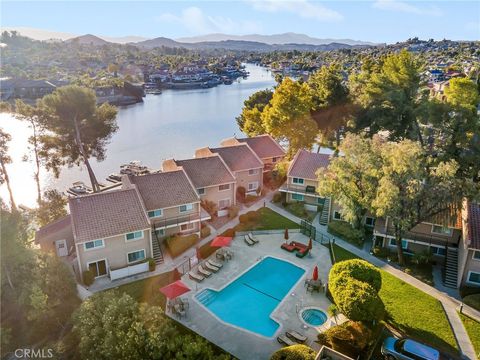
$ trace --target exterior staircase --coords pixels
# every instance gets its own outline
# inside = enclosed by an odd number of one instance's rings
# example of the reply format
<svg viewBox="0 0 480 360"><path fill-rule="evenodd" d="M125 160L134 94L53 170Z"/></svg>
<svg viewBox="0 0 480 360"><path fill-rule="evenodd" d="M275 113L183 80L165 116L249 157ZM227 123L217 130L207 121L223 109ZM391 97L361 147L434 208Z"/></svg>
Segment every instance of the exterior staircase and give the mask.
<svg viewBox="0 0 480 360"><path fill-rule="evenodd" d="M152 231L152 241L153 257L155 261L156 264L159 265L163 263L164 259L162 251L160 246L160 242L158 238L156 231Z"/></svg>
<svg viewBox="0 0 480 360"><path fill-rule="evenodd" d="M445 263L444 286L452 288L457 288L458 270L458 248L448 247L447 248Z"/></svg>
<svg viewBox="0 0 480 360"><path fill-rule="evenodd" d="M327 224L329 220L330 200L330 198L325 198L325 199L322 211L319 219L319 223L322 225L327 225Z"/></svg>

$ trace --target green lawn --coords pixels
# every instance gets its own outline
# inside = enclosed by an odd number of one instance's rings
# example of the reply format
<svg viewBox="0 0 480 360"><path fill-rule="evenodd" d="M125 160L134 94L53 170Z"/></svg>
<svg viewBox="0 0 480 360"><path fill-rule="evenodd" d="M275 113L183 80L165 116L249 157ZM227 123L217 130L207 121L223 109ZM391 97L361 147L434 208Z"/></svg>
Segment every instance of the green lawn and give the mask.
<svg viewBox="0 0 480 360"><path fill-rule="evenodd" d="M431 296L416 288L404 282L396 277L385 271L381 270L382 276L382 287L379 294L384 303L387 312L386 323L408 336L430 344L439 349L454 354L458 354L458 350L454 335L442 306L440 302ZM358 257L352 253L334 244L333 247L337 261L341 261Z"/></svg>
<svg viewBox="0 0 480 360"><path fill-rule="evenodd" d="M263 230L272 230L289 228L290 229L296 229L300 228L300 225L290 220L270 209L265 207L263 207L256 211L257 215L255 219L250 219L247 221L239 224L235 227L235 231Z"/></svg>
<svg viewBox="0 0 480 360"><path fill-rule="evenodd" d="M480 323L463 314L459 314L460 317L467 332L475 350L475 352L480 359Z"/></svg>

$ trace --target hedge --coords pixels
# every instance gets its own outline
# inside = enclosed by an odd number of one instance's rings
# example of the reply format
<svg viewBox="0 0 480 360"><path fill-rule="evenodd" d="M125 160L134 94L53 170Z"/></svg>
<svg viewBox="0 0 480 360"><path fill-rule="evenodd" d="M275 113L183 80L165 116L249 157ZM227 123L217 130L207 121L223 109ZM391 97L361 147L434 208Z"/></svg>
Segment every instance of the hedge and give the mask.
<svg viewBox="0 0 480 360"><path fill-rule="evenodd" d="M466 296L463 298L463 302L469 306L477 310L480 310L480 294L473 294Z"/></svg>
<svg viewBox="0 0 480 360"><path fill-rule="evenodd" d="M333 220L328 225L328 232L345 240L357 246L361 246L363 244L364 236L362 231L353 228L350 223L343 221L337 220Z"/></svg>
<svg viewBox="0 0 480 360"><path fill-rule="evenodd" d="M314 360L316 356L316 352L311 348L305 345L297 344L299 345L294 345L283 348L278 350L272 354L270 360Z"/></svg>
<svg viewBox="0 0 480 360"><path fill-rule="evenodd" d="M166 239L166 245L170 255L174 258L178 256L197 243L199 236L196 234L193 234L185 236L178 235L172 236Z"/></svg>

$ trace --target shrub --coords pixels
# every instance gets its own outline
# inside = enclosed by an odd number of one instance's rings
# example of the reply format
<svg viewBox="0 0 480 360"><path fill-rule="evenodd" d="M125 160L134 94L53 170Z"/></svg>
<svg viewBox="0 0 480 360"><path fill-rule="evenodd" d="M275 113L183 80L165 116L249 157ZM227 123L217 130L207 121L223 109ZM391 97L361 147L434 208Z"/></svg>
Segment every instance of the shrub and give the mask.
<svg viewBox="0 0 480 360"><path fill-rule="evenodd" d="M328 231L332 234L341 238L355 245L359 246L363 244L364 236L363 231L355 229L348 222L337 220L333 220L328 225Z"/></svg>
<svg viewBox="0 0 480 360"><path fill-rule="evenodd" d="M480 294L480 289L479 287L471 286L461 286L459 290L460 294L460 295L462 298L473 294Z"/></svg>
<svg viewBox="0 0 480 360"><path fill-rule="evenodd" d="M274 193L272 200L274 203L278 203L282 201L282 194L281 192L278 192Z"/></svg>
<svg viewBox="0 0 480 360"><path fill-rule="evenodd" d="M168 237L165 241L167 248L170 254L173 258L177 257L189 248L196 244L199 238L198 234L192 234L187 236L177 235Z"/></svg>
<svg viewBox="0 0 480 360"><path fill-rule="evenodd" d="M376 247L374 248L373 249L373 254L378 257L381 258L386 258L389 254L389 249L385 247Z"/></svg>
<svg viewBox="0 0 480 360"><path fill-rule="evenodd" d="M218 211L217 205L215 202L207 200L202 200L201 205L205 210L212 218L216 215L217 209Z"/></svg>
<svg viewBox="0 0 480 360"><path fill-rule="evenodd" d="M349 277L351 277L359 281L368 283L371 286L378 292L380 290L382 281L380 271L376 267L364 260L358 259L352 259L350 260L338 262L332 266L329 275L329 282L335 281L343 272L347 272Z"/></svg>
<svg viewBox="0 0 480 360"><path fill-rule="evenodd" d="M426 250L419 253L415 253L412 257L412 262L418 265L423 265L430 264L432 260L432 256L430 252L427 250Z"/></svg>
<svg viewBox="0 0 480 360"><path fill-rule="evenodd" d="M240 202L244 202L245 200L246 189L244 187L240 186L237 189L237 200Z"/></svg>
<svg viewBox="0 0 480 360"><path fill-rule="evenodd" d="M239 216L239 222L242 223L246 223L248 221L248 217L247 214L243 214Z"/></svg>
<svg viewBox="0 0 480 360"><path fill-rule="evenodd" d="M318 341L322 344L347 355L353 358L357 358L360 353L366 349L372 339L372 334L371 330L360 322L349 321L343 324L332 327L318 335Z"/></svg>
<svg viewBox="0 0 480 360"><path fill-rule="evenodd" d="M247 216L247 220L250 221L254 221L258 220L258 219L260 215L255 211L250 211L245 214Z"/></svg>
<svg viewBox="0 0 480 360"><path fill-rule="evenodd" d="M221 236L230 237L234 237L235 235L235 230L232 228L230 228L226 230L221 234Z"/></svg>
<svg viewBox="0 0 480 360"><path fill-rule="evenodd" d="M87 287L93 284L94 280L95 280L95 276L92 271L88 270L87 270L82 273L83 282Z"/></svg>
<svg viewBox="0 0 480 360"><path fill-rule="evenodd" d="M470 306L480 311L480 294L472 294L463 298L463 302L469 306Z"/></svg>
<svg viewBox="0 0 480 360"><path fill-rule="evenodd" d="M145 260L147 260L149 267L149 271L154 271L156 267L156 264L154 259L152 258L148 258Z"/></svg>
<svg viewBox="0 0 480 360"><path fill-rule="evenodd" d="M210 235L211 234L211 230L210 227L206 226L201 229L201 238L204 238Z"/></svg>
<svg viewBox="0 0 480 360"><path fill-rule="evenodd" d="M305 345L297 344L299 345L294 345L283 348L278 350L271 355L270 360L314 360L316 355L315 351L309 347Z"/></svg>
<svg viewBox="0 0 480 360"><path fill-rule="evenodd" d="M248 194L248 195L245 196L244 201L246 203L254 202L254 201L258 200L258 196Z"/></svg>
<svg viewBox="0 0 480 360"><path fill-rule="evenodd" d="M238 215L239 209L239 207L235 205L236 206L231 206L228 210L228 215L229 219L233 219L234 218Z"/></svg>

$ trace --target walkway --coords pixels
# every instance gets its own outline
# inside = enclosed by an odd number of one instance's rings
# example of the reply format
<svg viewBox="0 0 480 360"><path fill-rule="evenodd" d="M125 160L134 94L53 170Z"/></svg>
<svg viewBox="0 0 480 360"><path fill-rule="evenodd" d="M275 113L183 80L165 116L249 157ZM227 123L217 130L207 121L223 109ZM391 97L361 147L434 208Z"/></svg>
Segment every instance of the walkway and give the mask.
<svg viewBox="0 0 480 360"><path fill-rule="evenodd" d="M441 302L454 333L461 352L465 358L472 359L477 359L474 349L467 333L458 315L457 311L462 303L458 300L411 276L379 259L363 249L360 249L345 241L335 237L336 244L382 269L392 274L407 283L418 288L437 299ZM267 206L273 210L295 222L300 223L301 219L297 217L280 207L270 202ZM465 305L463 305L463 312L480 322L480 312ZM327 227L319 224L315 219L313 224L316 228L318 232L332 238L334 236L327 232Z"/></svg>

